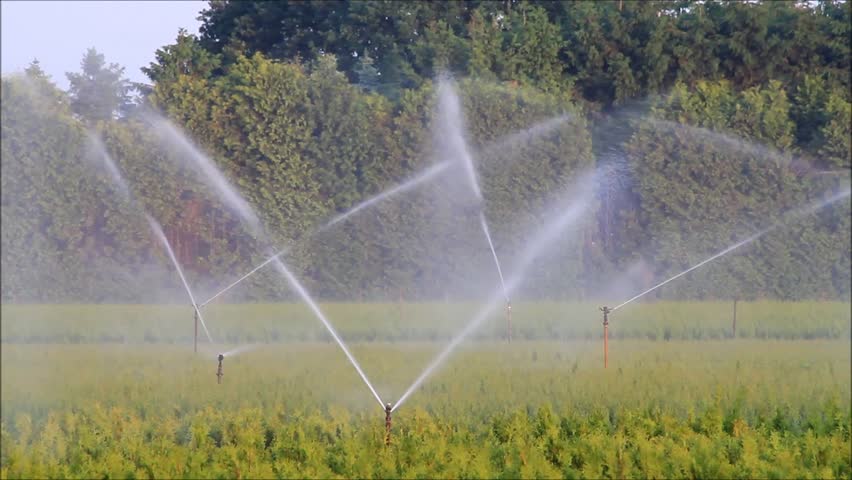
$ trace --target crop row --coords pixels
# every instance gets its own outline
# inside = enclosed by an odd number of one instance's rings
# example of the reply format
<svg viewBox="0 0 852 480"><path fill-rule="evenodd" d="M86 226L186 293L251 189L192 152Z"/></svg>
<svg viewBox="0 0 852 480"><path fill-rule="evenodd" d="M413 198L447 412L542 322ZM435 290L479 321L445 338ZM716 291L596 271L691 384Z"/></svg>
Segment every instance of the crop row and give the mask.
<svg viewBox="0 0 852 480"><path fill-rule="evenodd" d="M609 333L614 339L697 340L733 338L784 339L849 338L852 327L850 304L839 302L737 302L735 323L733 302L662 302L630 305L611 315ZM190 343L194 334L192 306L160 305L3 305L2 342L10 343ZM327 304L321 306L345 340L359 342L392 341L446 341L458 332L483 306L478 304L436 303L399 303L395 304ZM206 325L216 342L233 343L330 342L331 337L305 306L300 304L257 304L221 305L214 304L203 310ZM602 337L601 318L597 305L586 303L540 303L518 303L512 308L511 337L517 340L561 340L596 339ZM480 340L505 339L508 328L504 310L497 308L493 317L470 337ZM204 340L203 327L198 325L198 336Z"/></svg>

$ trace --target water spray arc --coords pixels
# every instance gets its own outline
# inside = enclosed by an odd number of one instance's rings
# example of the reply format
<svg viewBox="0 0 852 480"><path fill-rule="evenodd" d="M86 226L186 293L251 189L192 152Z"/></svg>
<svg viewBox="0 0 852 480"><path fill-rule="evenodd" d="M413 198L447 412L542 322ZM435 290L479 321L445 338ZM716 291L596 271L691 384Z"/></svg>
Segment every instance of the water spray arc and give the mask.
<svg viewBox="0 0 852 480"><path fill-rule="evenodd" d="M189 297L195 312L195 316L201 323L203 329L210 343L214 343L197 303L176 257L166 237L158 223L149 215L145 214L147 221L157 237L164 246L178 274Z"/></svg>
<svg viewBox="0 0 852 480"><path fill-rule="evenodd" d="M506 304L506 334L507 342L511 344L511 303L502 270L490 233L483 211L480 211L480 223L491 251L494 262L496 267Z"/></svg>
<svg viewBox="0 0 852 480"><path fill-rule="evenodd" d="M383 200L404 192L433 179L450 169L454 163L450 160L445 160L422 171L416 175L398 185L376 195L364 201L333 218L317 230L314 234L324 231L332 226L345 220L358 212ZM489 154L500 151L507 146L522 141L529 141L536 137L551 131L572 117L569 115L563 115L540 122L527 129L507 136L484 147L483 152ZM287 252L290 248L284 248L258 265L241 277L222 289L198 306L202 308L217 298L233 288L276 259ZM511 307L507 306L508 316L511 317ZM497 256L492 247L492 253Z"/></svg>
<svg viewBox="0 0 852 480"><path fill-rule="evenodd" d="M221 290L199 305L202 308L216 299L255 273L262 268L276 260L282 255L289 251L289 248L285 248L276 253L244 275Z"/></svg>
<svg viewBox="0 0 852 480"><path fill-rule="evenodd" d="M343 351L346 356L378 402L384 409L384 403L356 360L323 313L306 290L285 265L281 261L276 259L275 265L291 285L308 305L315 315L322 323Z"/></svg>
<svg viewBox="0 0 852 480"><path fill-rule="evenodd" d="M482 210L484 200L471 153L466 141L462 134L464 123L460 100L454 84L449 79L440 79L438 90L438 124L442 129L442 138L446 140L447 149L453 158L459 158L467 173L471 188L480 207L479 218L481 227L490 249L501 284L506 303L507 335L507 341L511 342L511 304L508 291L498 256L497 255L483 209ZM561 123L561 118L557 123Z"/></svg>
<svg viewBox="0 0 852 480"><path fill-rule="evenodd" d="M851 190L847 189L830 196L826 199L789 212L785 216L787 221L779 221L764 229L736 243L689 268L667 279L611 308L605 307L600 308L604 316L604 342L606 351L608 315L638 299L679 278L727 254L743 246L750 244L765 235L779 228L787 225L794 220L822 209L850 196ZM605 353L605 368L607 362Z"/></svg>
<svg viewBox="0 0 852 480"><path fill-rule="evenodd" d="M586 210L588 203L586 199L589 194L587 188L591 183L589 176L585 175L578 184L584 189L576 195L572 196L571 201L567 202L568 207L560 209L561 213L554 219L542 228L528 243L525 249L520 256L513 276L508 279L506 286L509 293L519 286L524 277L526 271L540 253L554 241L569 226L578 220ZM432 361L415 380L393 406L392 411L398 409L423 382L442 365L445 361L465 339L475 330L501 305L505 292L498 291L487 301L485 305Z"/></svg>
<svg viewBox="0 0 852 480"><path fill-rule="evenodd" d="M218 190L223 198L242 218L255 233L262 236L263 232L257 217L248 204L227 182L212 162L184 137L182 133L166 120L155 124L173 141L190 153L189 157L194 161L214 189ZM322 312L304 288L279 258L287 249L275 254L200 305L206 305L270 263L274 263L281 273L307 304L333 337L386 413L386 442L390 443L391 411L401 404L403 398L393 406L384 403L355 359ZM335 217L317 231L322 231L342 221L361 210L384 199L413 187L437 176L451 167L454 162L446 161L431 167L412 180L369 199L346 212ZM480 222L489 245L501 282L503 297L506 301L507 317L507 328L511 331L511 304L509 300L510 286L506 284L496 251L483 213L480 213ZM455 137L458 141L455 146L463 152L464 166L469 174L474 192L481 205L482 196L473 167L473 163L464 140L457 131ZM565 118L560 118L529 133L528 138L552 128L562 122ZM219 354L219 374L225 354ZM458 120L462 117L458 113L452 116ZM199 310L198 317L204 326L203 319ZM479 322L474 322L474 328ZM193 299L193 304L198 307Z"/></svg>
<svg viewBox="0 0 852 480"><path fill-rule="evenodd" d="M143 210L133 197L128 186L115 163L98 136L93 131L88 131L88 137L97 153L110 174L120 193L127 202L142 210L152 232L165 249L178 274L191 302L194 312L194 322L195 326L194 339L194 351L197 352L197 324L199 320L210 343L214 343L204 321L197 303L169 242L158 222Z"/></svg>
<svg viewBox="0 0 852 480"><path fill-rule="evenodd" d="M435 178L449 169L453 165L448 160L427 168L417 175L396 186L370 198L360 203L343 213L336 216L312 233L316 235L343 221L364 209L398 194L402 193ZM216 293L207 300L199 305L203 307L236 286L261 269L289 251L287 246L268 258L241 277Z"/></svg>
<svg viewBox="0 0 852 480"><path fill-rule="evenodd" d="M260 238L267 237L258 217L249 204L228 182L224 176L207 156L203 154L188 141L185 136L165 119L155 119L155 123L173 141L191 152L190 158L206 178L211 187L217 191L230 208L237 212L245 225L256 235ZM273 263L295 291L308 306L341 348L350 362L383 408L384 404L372 384L340 337L304 287L279 258L279 254L275 254L267 261ZM193 298L193 305L197 304Z"/></svg>
<svg viewBox="0 0 852 480"><path fill-rule="evenodd" d="M398 194L409 190L438 176L448 170L453 165L448 161L444 161L433 165L415 176L360 203L345 212L334 217L316 232L317 234L350 217L362 210Z"/></svg>

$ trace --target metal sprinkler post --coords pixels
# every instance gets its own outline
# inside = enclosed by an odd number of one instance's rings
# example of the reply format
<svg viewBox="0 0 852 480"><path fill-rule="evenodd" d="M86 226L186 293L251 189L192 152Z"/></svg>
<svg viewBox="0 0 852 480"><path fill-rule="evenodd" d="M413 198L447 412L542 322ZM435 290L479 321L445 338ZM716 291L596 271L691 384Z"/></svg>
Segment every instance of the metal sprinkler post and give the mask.
<svg viewBox="0 0 852 480"><path fill-rule="evenodd" d="M507 300L506 312L507 314L507 339L508 343L511 343L511 335L512 331L511 320L511 314L512 310L511 301Z"/></svg>
<svg viewBox="0 0 852 480"><path fill-rule="evenodd" d="M391 403L387 403L385 407L386 419L386 424L385 422L386 430L385 445L388 446L390 445L391 433L391 429L392 419L391 417L392 407Z"/></svg>
<svg viewBox="0 0 852 480"><path fill-rule="evenodd" d="M599 308L603 313L603 317L604 337L603 335L604 343L604 365L606 369L608 365L608 315L613 310L606 306Z"/></svg>
<svg viewBox="0 0 852 480"><path fill-rule="evenodd" d="M193 312L194 320L194 353L197 353L197 349L198 329L198 323L199 319L198 314L198 309L194 307L194 314Z"/></svg>
<svg viewBox="0 0 852 480"><path fill-rule="evenodd" d="M217 383L220 384L223 376L223 363L224 355L219 353L218 358L218 367L216 377L217 375Z"/></svg>

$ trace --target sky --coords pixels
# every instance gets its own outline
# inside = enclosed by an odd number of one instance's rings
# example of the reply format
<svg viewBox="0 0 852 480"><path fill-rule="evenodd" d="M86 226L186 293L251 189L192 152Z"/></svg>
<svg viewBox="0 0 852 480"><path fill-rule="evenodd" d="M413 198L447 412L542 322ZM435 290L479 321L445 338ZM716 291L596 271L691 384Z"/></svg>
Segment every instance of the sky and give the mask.
<svg viewBox="0 0 852 480"><path fill-rule="evenodd" d="M42 68L60 88L67 89L68 83L65 73L79 71L82 58L88 48L94 47L105 56L107 63L117 63L125 68L125 75L130 81L150 83L148 79L139 69L154 61L156 50L175 41L179 29L183 27L191 33L197 33L200 23L196 18L207 5L205 1L43 1L1 0L0 5L0 45L3 76L24 70L33 59L38 59Z"/></svg>

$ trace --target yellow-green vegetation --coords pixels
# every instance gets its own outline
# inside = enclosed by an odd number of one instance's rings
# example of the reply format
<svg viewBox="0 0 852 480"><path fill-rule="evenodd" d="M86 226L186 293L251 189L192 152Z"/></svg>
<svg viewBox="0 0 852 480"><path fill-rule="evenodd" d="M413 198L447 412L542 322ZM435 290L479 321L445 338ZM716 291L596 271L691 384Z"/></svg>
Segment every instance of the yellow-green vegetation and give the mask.
<svg viewBox="0 0 852 480"><path fill-rule="evenodd" d="M0 445L0 473L4 477L152 478L368 477L475 478L559 477L618 478L634 477L759 478L850 478L850 345L848 340L756 340L656 341L615 338L610 344L610 368L603 369L600 341L483 341L466 344L394 414L391 446L384 447L384 414L335 344L316 342L267 344L225 360L223 384L216 384L216 349L205 345L196 356L187 345L2 345L2 441ZM440 342L353 343L353 351L385 401L394 402L444 343Z"/></svg>

